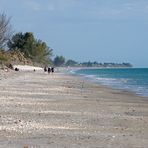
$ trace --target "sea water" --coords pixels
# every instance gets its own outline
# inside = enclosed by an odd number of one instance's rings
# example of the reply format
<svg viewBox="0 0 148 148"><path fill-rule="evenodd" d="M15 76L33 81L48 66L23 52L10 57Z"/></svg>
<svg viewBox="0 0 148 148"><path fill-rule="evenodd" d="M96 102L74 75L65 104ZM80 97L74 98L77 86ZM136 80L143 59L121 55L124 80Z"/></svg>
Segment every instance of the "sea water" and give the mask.
<svg viewBox="0 0 148 148"><path fill-rule="evenodd" d="M72 72L75 74L77 74L93 80L100 84L112 87L112 88L125 90L132 91L139 95L143 96L148 97L148 68L114 68L108 68L100 69L94 68L96 69L82 69L75 71Z"/></svg>

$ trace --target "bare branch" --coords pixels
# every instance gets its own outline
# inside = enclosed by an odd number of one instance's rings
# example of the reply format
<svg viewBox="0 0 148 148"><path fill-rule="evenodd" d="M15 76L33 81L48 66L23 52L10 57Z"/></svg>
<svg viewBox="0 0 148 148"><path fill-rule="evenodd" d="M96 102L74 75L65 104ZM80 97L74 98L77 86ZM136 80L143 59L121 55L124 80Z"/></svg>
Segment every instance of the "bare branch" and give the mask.
<svg viewBox="0 0 148 148"><path fill-rule="evenodd" d="M3 13L1 14L0 15L0 49L5 47L7 43L7 42L10 38L12 34L12 31L10 23L10 18L7 18L5 14Z"/></svg>

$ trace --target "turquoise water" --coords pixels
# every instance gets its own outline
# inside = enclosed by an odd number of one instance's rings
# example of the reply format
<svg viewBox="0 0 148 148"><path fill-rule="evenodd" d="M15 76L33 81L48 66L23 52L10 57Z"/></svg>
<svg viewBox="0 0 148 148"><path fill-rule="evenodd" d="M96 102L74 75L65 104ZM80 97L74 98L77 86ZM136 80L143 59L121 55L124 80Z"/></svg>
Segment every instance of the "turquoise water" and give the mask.
<svg viewBox="0 0 148 148"><path fill-rule="evenodd" d="M94 80L99 83L104 85L113 87L114 88L127 90L132 91L139 95L148 97L148 68L128 68L126 69L84 69L78 70L73 73L80 75L81 75L87 78Z"/></svg>

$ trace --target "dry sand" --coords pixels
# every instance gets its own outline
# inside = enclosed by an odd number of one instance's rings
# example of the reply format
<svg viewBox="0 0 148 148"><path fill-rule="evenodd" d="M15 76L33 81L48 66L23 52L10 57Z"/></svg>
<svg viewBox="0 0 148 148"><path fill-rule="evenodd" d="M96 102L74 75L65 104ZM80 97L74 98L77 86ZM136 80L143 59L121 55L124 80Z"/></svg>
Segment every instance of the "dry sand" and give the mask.
<svg viewBox="0 0 148 148"><path fill-rule="evenodd" d="M21 72L14 72L10 75L0 75L0 148L26 148L51 148L148 148L148 98L143 98L127 92L109 89L73 76L58 74L49 75L41 71L35 71L25 72L19 71Z"/></svg>

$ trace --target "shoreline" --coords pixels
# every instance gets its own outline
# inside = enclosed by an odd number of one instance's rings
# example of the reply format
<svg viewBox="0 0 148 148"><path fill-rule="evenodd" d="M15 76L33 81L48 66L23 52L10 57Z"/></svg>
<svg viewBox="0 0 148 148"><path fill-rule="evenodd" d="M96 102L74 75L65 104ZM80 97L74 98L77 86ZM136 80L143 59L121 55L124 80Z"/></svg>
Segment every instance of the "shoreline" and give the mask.
<svg viewBox="0 0 148 148"><path fill-rule="evenodd" d="M145 98L147 100L148 100L148 96L147 96L140 94L136 93L136 91L128 89L120 88L116 88L110 85L101 84L101 83L94 80L90 78L86 79L88 78L81 76L77 75L73 74L75 75L71 75L75 77L76 76L80 78L80 79L84 79L84 81L89 81L87 82L93 83L103 88L104 88L114 91L119 91L119 92L132 95L136 97Z"/></svg>
<svg viewBox="0 0 148 148"><path fill-rule="evenodd" d="M26 146L31 147L49 148L58 147L76 147L80 148L93 147L115 148L137 147L146 148L148 144L148 100L144 97L137 96L128 92L124 92L120 90L116 90L101 86L90 81L84 81L79 77L57 73L48 75L48 74L41 71L31 72L17 72L13 77L9 77L6 79L2 79L0 85L0 108L1 106L0 115L0 148L11 147L18 148Z"/></svg>
<svg viewBox="0 0 148 148"><path fill-rule="evenodd" d="M68 74L75 76L77 76L85 80L87 80L93 83L95 83L103 87L109 88L110 89L117 90L125 92L128 92L134 95L141 97L148 98L148 93L141 90L142 91L138 90L140 86L136 87L133 87L128 84L122 84L122 83L118 85L115 84L117 83L113 84L112 82L108 84L106 81L102 80L103 79L113 79L109 77L104 78L106 77L97 77L94 75L94 78L92 74L91 77L90 77L89 73L88 75L86 74L81 74L73 72L69 73L71 72L68 72ZM122 68L100 68L104 70L105 69L124 69ZM72 69L68 71L73 71L81 70L83 69ZM127 69L138 69L140 68L124 68ZM83 68L88 70L90 68ZM114 78L112 78L117 80L119 79ZM145 69L146 68L142 68L140 69ZM68 70L65 72L66 74ZM107 81L111 81L109 80L107 80ZM126 87L129 86L129 88ZM94 67L93 69L95 69ZM99 80L97 79L99 78Z"/></svg>

